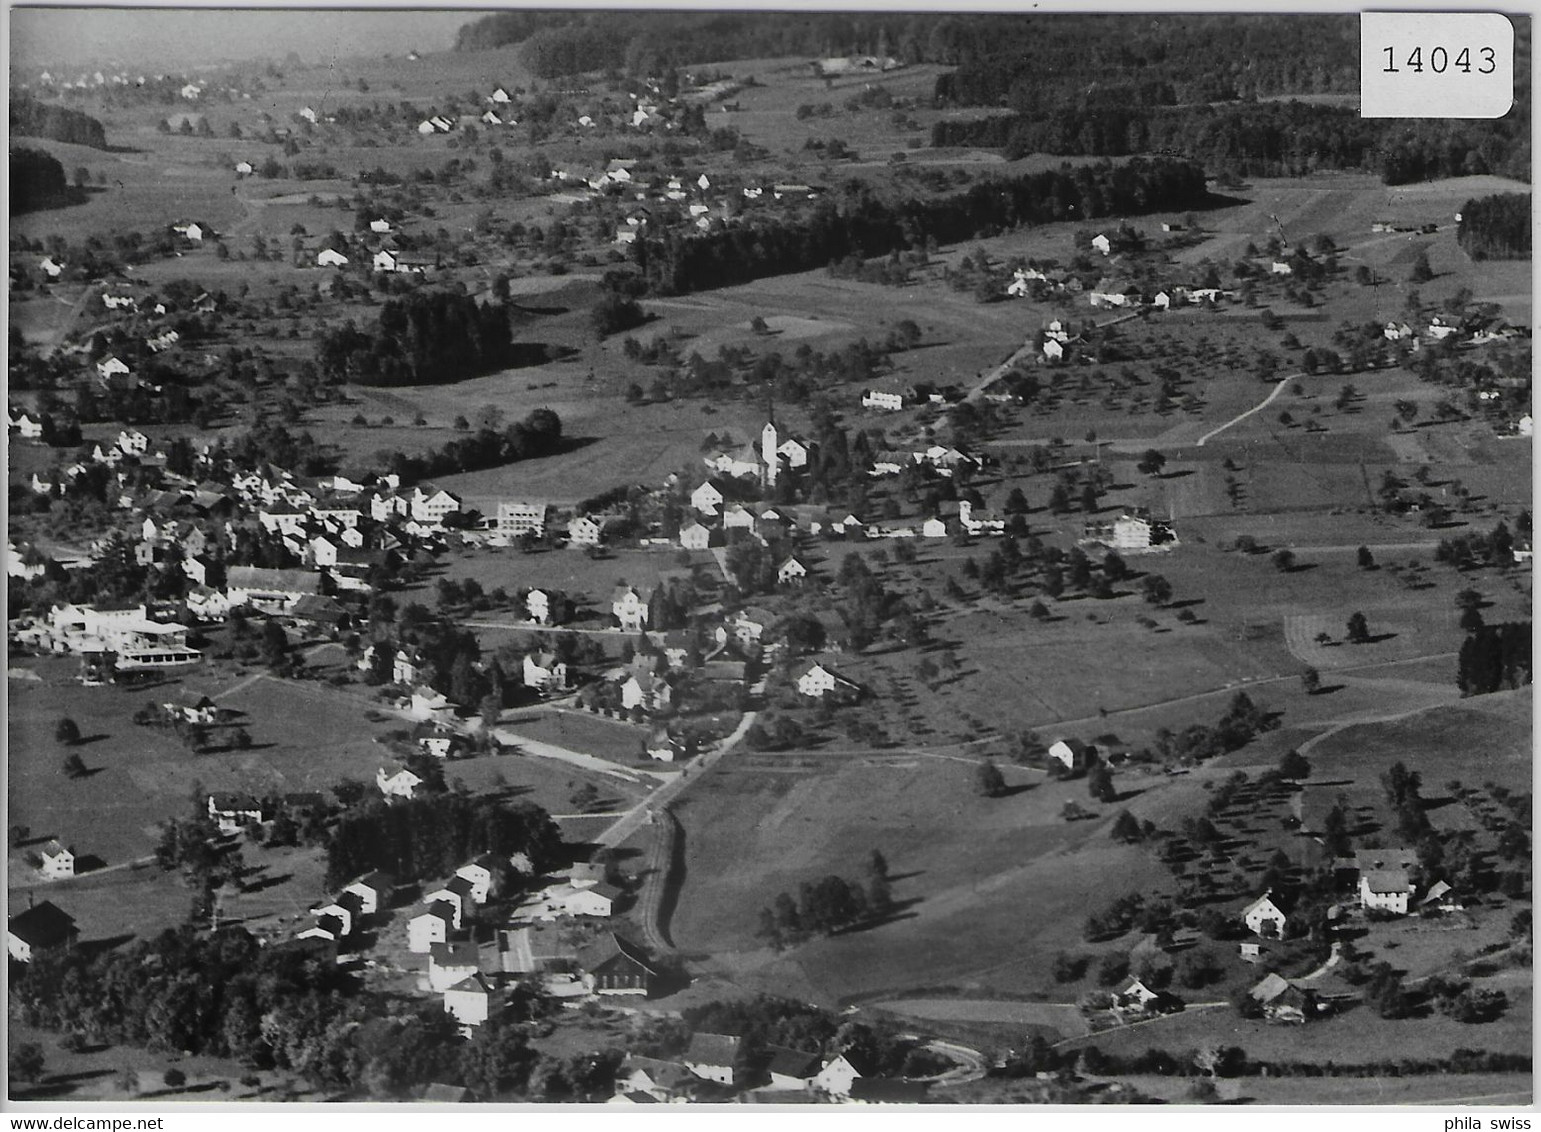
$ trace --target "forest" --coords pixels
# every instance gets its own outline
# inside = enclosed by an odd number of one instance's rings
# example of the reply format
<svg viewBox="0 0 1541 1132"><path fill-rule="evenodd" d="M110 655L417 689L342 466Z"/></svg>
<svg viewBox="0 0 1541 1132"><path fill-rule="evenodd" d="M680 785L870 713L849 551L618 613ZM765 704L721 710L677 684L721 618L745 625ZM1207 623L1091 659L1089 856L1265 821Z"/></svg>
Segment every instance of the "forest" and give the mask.
<svg viewBox="0 0 1541 1132"><path fill-rule="evenodd" d="M1461 211L1457 232L1460 245L1475 259L1530 259L1532 242L1531 223L1532 200L1528 194L1513 193L1495 195L1467 201Z"/></svg>
<svg viewBox="0 0 1541 1132"><path fill-rule="evenodd" d="M1529 181L1529 113L1518 113L1497 122L1433 120L1415 122L1363 119L1351 108L1294 101L1181 106L1152 104L1144 90L1129 87L1115 105L1100 105L1089 99L1078 104L1055 106L1052 111L937 121L932 128L932 146L1000 148L1009 160L1034 152L1066 156L1116 156L1155 152L1175 153L1202 163L1211 173L1271 177L1304 175L1319 169L1361 169L1379 174L1388 185L1445 177L1493 173Z"/></svg>
<svg viewBox="0 0 1541 1132"><path fill-rule="evenodd" d="M562 842L559 832L546 811L528 802L505 805L490 797L447 793L404 800L392 806L380 802L351 810L340 819L328 839L328 886L339 887L359 875L377 869L387 870L401 882L425 880L443 876L487 851L502 857L521 852L528 855L537 873L556 863Z"/></svg>
<svg viewBox="0 0 1541 1132"><path fill-rule="evenodd" d="M1476 626L1462 643L1458 659L1457 684L1464 695L1487 694L1506 689L1514 689L1532 683L1531 623L1527 621Z"/></svg>
<svg viewBox="0 0 1541 1132"><path fill-rule="evenodd" d="M374 330L362 330L351 320L323 335L317 346L317 361L325 375L370 386L448 383L498 369L546 361L544 345L513 343L508 305L499 302L477 303L471 297L438 290L389 299L382 306Z"/></svg>
<svg viewBox="0 0 1541 1132"><path fill-rule="evenodd" d="M1184 211L1203 206L1208 199L1203 169L1191 162L1137 159L1117 166L1109 162L1000 179L982 180L961 193L927 199L910 199L891 206L864 189L848 195L840 206L826 199L808 213L701 235L682 236L670 231L660 239L638 240L634 246L637 260L652 293L668 295L737 284L772 275L805 271L840 261L853 254L869 257L925 245L929 241L949 243L1027 224L1159 211Z"/></svg>
<svg viewBox="0 0 1541 1132"><path fill-rule="evenodd" d="M41 102L30 96L13 91L10 104L10 127L12 135L36 137L100 149L108 148L104 127L101 122L77 110Z"/></svg>
<svg viewBox="0 0 1541 1132"><path fill-rule="evenodd" d="M10 187L9 213L13 215L70 202L71 195L61 163L48 153L29 147L18 146L11 148L9 165Z"/></svg>

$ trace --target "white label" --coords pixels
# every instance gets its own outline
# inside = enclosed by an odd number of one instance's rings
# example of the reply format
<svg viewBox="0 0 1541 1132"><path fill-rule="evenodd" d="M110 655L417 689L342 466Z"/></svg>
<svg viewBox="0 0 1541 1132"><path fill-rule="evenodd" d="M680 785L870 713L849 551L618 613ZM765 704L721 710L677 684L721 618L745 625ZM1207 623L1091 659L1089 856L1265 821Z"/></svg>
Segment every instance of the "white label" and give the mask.
<svg viewBox="0 0 1541 1132"><path fill-rule="evenodd" d="M1361 12L1361 118L1493 119L1503 117L1512 106L1514 93L1514 28L1507 17L1498 13L1463 12Z"/></svg>

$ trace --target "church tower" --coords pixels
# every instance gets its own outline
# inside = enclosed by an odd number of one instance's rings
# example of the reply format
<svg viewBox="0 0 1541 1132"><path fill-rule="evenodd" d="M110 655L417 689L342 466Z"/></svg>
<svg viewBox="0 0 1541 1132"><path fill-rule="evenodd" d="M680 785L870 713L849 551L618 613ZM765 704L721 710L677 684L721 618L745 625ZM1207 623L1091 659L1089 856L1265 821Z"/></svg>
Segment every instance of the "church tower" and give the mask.
<svg viewBox="0 0 1541 1132"><path fill-rule="evenodd" d="M780 459L778 451L779 444L778 431L772 418L767 422L762 430L761 443L761 455L764 466L762 475L767 486L775 486Z"/></svg>

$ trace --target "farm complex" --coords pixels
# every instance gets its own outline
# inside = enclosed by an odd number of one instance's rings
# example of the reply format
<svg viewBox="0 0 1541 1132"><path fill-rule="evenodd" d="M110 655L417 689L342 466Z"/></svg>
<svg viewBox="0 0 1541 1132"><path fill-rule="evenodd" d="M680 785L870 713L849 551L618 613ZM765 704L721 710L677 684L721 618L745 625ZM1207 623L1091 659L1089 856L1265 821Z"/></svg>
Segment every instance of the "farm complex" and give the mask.
<svg viewBox="0 0 1541 1132"><path fill-rule="evenodd" d="M1174 1103L1532 1103L1532 311L1529 19L1516 16L1515 106L1500 120L1361 120L1356 17L863 14L533 11L470 14L454 37L324 60L250 41L213 60L168 32L165 62L49 53L53 13L36 9L11 55L7 617L9 1096L14 1102L346 1101L824 1104ZM102 21L218 20L219 13L120 11Z"/></svg>

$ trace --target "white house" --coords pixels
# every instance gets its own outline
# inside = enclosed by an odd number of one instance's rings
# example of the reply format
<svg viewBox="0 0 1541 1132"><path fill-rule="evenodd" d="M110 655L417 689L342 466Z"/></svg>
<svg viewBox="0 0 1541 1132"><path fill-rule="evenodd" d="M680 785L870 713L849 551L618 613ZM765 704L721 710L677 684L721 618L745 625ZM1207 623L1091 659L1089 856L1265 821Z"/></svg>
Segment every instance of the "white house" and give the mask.
<svg viewBox="0 0 1541 1132"><path fill-rule="evenodd" d="M724 502L725 496L718 486L711 480L707 480L694 489L691 495L691 504L696 511L704 515L713 516L718 515L718 509Z"/></svg>
<svg viewBox="0 0 1541 1132"><path fill-rule="evenodd" d="M389 798L394 797L413 798L416 787L422 784L421 778L405 767L398 764L389 764L379 768L377 772L377 785L383 795Z"/></svg>
<svg viewBox="0 0 1541 1132"><path fill-rule="evenodd" d="M663 678L644 669L633 673L620 685L622 707L629 711L638 708L649 711L659 709L668 705L672 698L672 688Z"/></svg>
<svg viewBox="0 0 1541 1132"><path fill-rule="evenodd" d="M1397 915L1407 915L1414 888L1406 869L1398 868L1368 870L1361 872L1359 883L1359 895L1361 903L1366 910L1380 911Z"/></svg>
<svg viewBox="0 0 1541 1132"><path fill-rule="evenodd" d="M692 522L680 529L679 540L681 547L690 550L705 550L710 548L713 542L714 528L709 528L697 522Z"/></svg>
<svg viewBox="0 0 1541 1132"><path fill-rule="evenodd" d="M370 221L370 231L375 234L390 234L392 230L390 222L383 218L378 218Z"/></svg>
<svg viewBox="0 0 1541 1132"><path fill-rule="evenodd" d="M75 876L75 854L57 840L50 840L40 851L41 863L39 871L43 878L51 880L71 877Z"/></svg>
<svg viewBox="0 0 1541 1132"><path fill-rule="evenodd" d="M904 399L901 393L872 390L866 390L863 395L861 401L862 407L872 409L880 409L888 411L901 411L904 407Z"/></svg>
<svg viewBox="0 0 1541 1132"><path fill-rule="evenodd" d="M8 413L8 426L16 429L19 436L24 439L40 439L43 431L41 420L24 411L19 413Z"/></svg>
<svg viewBox="0 0 1541 1132"><path fill-rule="evenodd" d="M818 662L809 662L803 666L795 681L799 693L810 698L821 699L827 694L839 692L849 695L859 692L859 685Z"/></svg>
<svg viewBox="0 0 1541 1132"><path fill-rule="evenodd" d="M1271 262L1270 267L1271 273L1275 275L1288 276L1293 274L1293 268L1289 263L1276 260Z"/></svg>
<svg viewBox="0 0 1541 1132"><path fill-rule="evenodd" d="M777 582L784 585L801 583L808 575L807 567L794 556L786 559L777 569Z"/></svg>
<svg viewBox="0 0 1541 1132"><path fill-rule="evenodd" d="M441 944L447 940L454 918L454 908L448 904L433 904L425 911L408 922L409 951L425 955L434 944Z"/></svg>
<svg viewBox="0 0 1541 1132"><path fill-rule="evenodd" d="M1078 740L1061 739L1056 741L1047 749L1047 756L1062 764L1067 770L1073 771L1085 767L1089 748Z"/></svg>
<svg viewBox="0 0 1541 1132"><path fill-rule="evenodd" d="M503 535L513 537L529 534L537 538L544 537L550 505L542 501L500 502L497 513L497 530Z"/></svg>
<svg viewBox="0 0 1541 1132"><path fill-rule="evenodd" d="M456 875L439 888L424 894L423 901L431 906L442 903L451 909L451 925L458 930L463 926L464 915L473 907L472 892L474 887L471 881L464 877Z"/></svg>
<svg viewBox="0 0 1541 1132"><path fill-rule="evenodd" d="M542 651L525 654L523 665L523 680L525 686L542 692L555 692L565 690L569 685L567 665L557 659L554 653Z"/></svg>
<svg viewBox="0 0 1541 1132"><path fill-rule="evenodd" d="M1091 246L1105 256L1110 254L1111 250L1111 242L1105 234L1099 234L1091 240Z"/></svg>
<svg viewBox="0 0 1541 1132"><path fill-rule="evenodd" d="M343 895L352 894L358 897L360 914L365 915L374 915L386 906L394 889L394 883L388 874L380 871L374 871L354 880L343 889Z"/></svg>
<svg viewBox="0 0 1541 1132"><path fill-rule="evenodd" d="M812 1086L816 1089L837 1097L849 1096L852 1083L864 1076L843 1053L826 1062L812 1079Z"/></svg>
<svg viewBox="0 0 1541 1132"><path fill-rule="evenodd" d="M120 359L115 356L110 356L97 363L96 367L101 378L108 379L116 375L126 375L131 373L130 367Z"/></svg>
<svg viewBox="0 0 1541 1132"><path fill-rule="evenodd" d="M539 624L550 624L552 619L551 594L547 591L537 588L532 588L525 595L524 600L529 620Z"/></svg>
<svg viewBox="0 0 1541 1132"><path fill-rule="evenodd" d="M629 632L640 632L645 626L648 615L648 602L634 586L621 585L617 587L612 596L611 609L622 630Z"/></svg>
<svg viewBox="0 0 1541 1132"><path fill-rule="evenodd" d="M731 1085L741 1042L740 1037L698 1031L692 1035L690 1044L680 1060L696 1077L724 1085Z"/></svg>
<svg viewBox="0 0 1541 1132"><path fill-rule="evenodd" d="M429 948L428 981L431 990L441 993L450 987L478 972L480 967L480 958L477 946L473 941L447 942L432 943Z"/></svg>
<svg viewBox="0 0 1541 1132"><path fill-rule="evenodd" d="M421 722L447 721L453 717L454 705L445 695L426 685L413 688L408 709L410 717Z"/></svg>
<svg viewBox="0 0 1541 1132"><path fill-rule="evenodd" d="M1161 995L1147 987L1139 978L1133 978L1126 986L1115 995L1115 1001L1121 1008L1142 1011L1146 1009L1151 1002L1157 1000Z"/></svg>
<svg viewBox="0 0 1541 1132"><path fill-rule="evenodd" d="M39 268L51 279L57 279L62 273L64 265L56 261L51 257L45 257L39 264Z"/></svg>
<svg viewBox="0 0 1541 1132"><path fill-rule="evenodd" d="M1043 354L1046 360L1062 360L1064 355L1064 348L1061 343L1053 339L1046 339L1043 344L1042 349Z"/></svg>
<svg viewBox="0 0 1541 1132"><path fill-rule="evenodd" d="M331 248L326 248L317 254L316 261L317 265L323 267L343 267L349 263L348 257Z"/></svg>
<svg viewBox="0 0 1541 1132"><path fill-rule="evenodd" d="M449 514L460 511L462 505L460 499L451 493L442 489L425 491L420 487L414 487L410 502L411 517L422 523L439 524Z"/></svg>
<svg viewBox="0 0 1541 1132"><path fill-rule="evenodd" d="M1265 893L1242 910L1241 917L1247 928L1256 935L1269 938L1284 938L1288 920L1287 909L1280 905L1284 902L1270 891Z"/></svg>
<svg viewBox="0 0 1541 1132"><path fill-rule="evenodd" d="M491 985L480 971L475 971L443 990L444 1009L464 1027L476 1026L486 1021L490 1015L494 993Z"/></svg>
<svg viewBox="0 0 1541 1132"><path fill-rule="evenodd" d="M470 885L470 897L474 904L481 905L489 899L497 878L496 859L489 854L480 857L456 870L455 876L467 880Z"/></svg>
<svg viewBox="0 0 1541 1132"><path fill-rule="evenodd" d="M587 515L576 515L569 521L567 535L568 541L571 545L582 546L597 546L602 542L603 528L599 521Z"/></svg>

